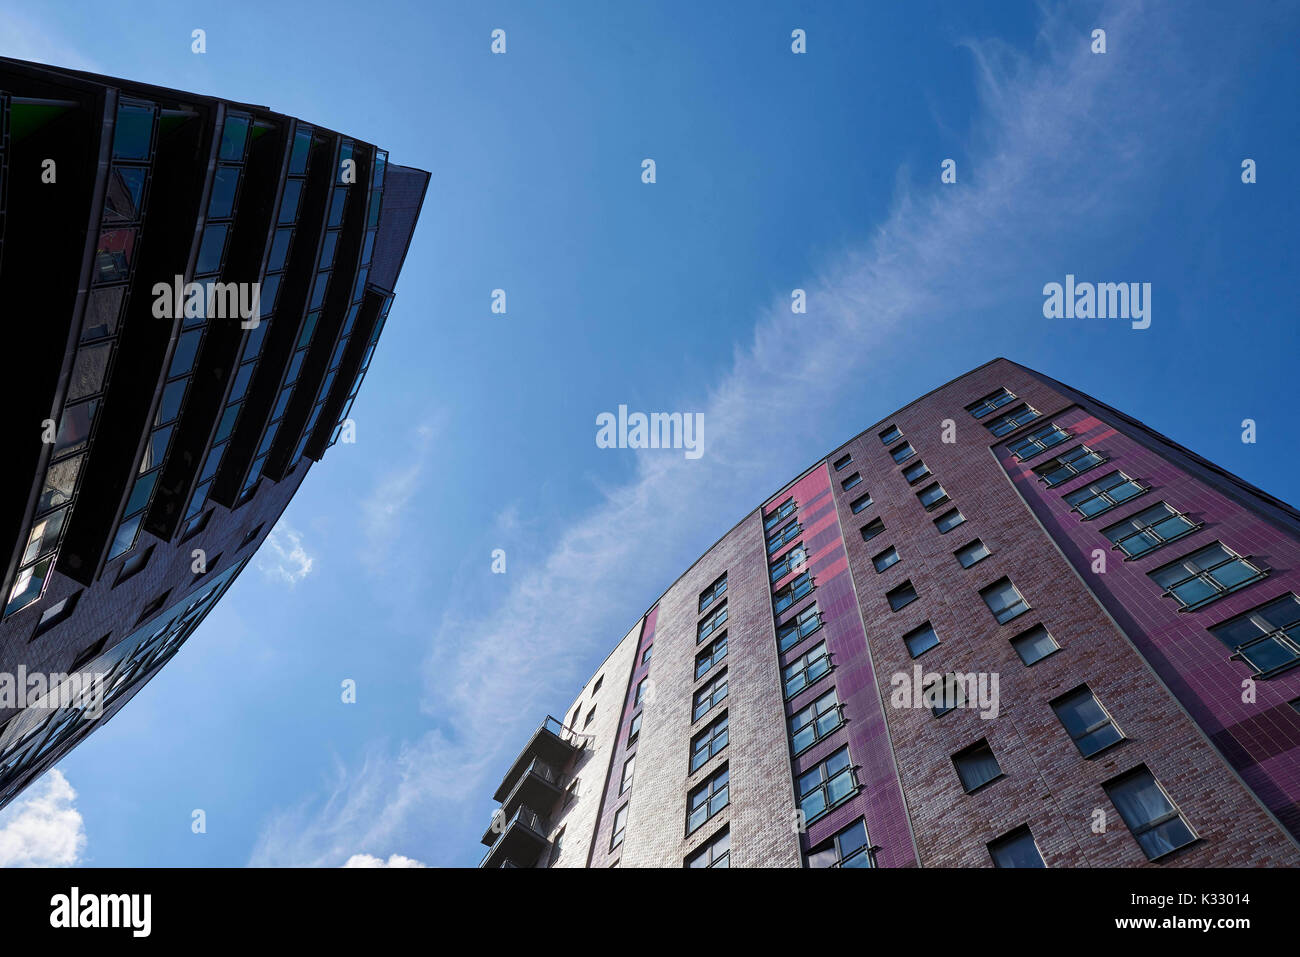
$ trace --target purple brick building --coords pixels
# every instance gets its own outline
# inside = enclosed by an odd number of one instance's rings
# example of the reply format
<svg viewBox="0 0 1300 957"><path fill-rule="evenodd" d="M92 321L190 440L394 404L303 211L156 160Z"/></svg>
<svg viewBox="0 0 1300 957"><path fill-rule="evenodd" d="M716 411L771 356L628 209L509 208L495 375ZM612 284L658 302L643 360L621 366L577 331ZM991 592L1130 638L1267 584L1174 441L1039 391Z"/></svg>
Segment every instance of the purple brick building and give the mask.
<svg viewBox="0 0 1300 957"><path fill-rule="evenodd" d="M502 778L482 866L1003 866L1260 866L1300 864L1300 652L1300 514L1111 407L1031 370L999 358L923 396L830 453L747 515L674 583L616 647L562 717L546 719Z"/></svg>
<svg viewBox="0 0 1300 957"><path fill-rule="evenodd" d="M0 492L0 807L117 711L175 654L266 538L310 469L350 428L348 416L383 327L428 181L428 173L395 165L373 144L258 106L0 57L0 308L8 321L0 368L9 419Z"/></svg>

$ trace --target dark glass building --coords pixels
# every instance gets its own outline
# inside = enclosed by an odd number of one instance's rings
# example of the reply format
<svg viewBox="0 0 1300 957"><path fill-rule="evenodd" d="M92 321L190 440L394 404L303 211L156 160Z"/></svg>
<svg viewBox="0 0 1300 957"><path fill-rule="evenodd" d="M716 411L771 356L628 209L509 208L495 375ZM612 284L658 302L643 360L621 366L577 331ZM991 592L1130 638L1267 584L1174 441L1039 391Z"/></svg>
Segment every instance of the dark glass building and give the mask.
<svg viewBox="0 0 1300 957"><path fill-rule="evenodd" d="M6 333L0 369L10 415L0 495L0 807L117 709L170 658L247 564L310 469L349 428L350 410L392 305L394 290L429 180L427 172L395 165L373 144L257 106L0 57L0 302ZM100 675L99 685L78 686L80 675Z"/></svg>
<svg viewBox="0 0 1300 957"><path fill-rule="evenodd" d="M1300 514L1097 398L1000 358L927 393L831 452L750 512L672 585L619 643L560 718L548 718L503 773L482 866L859 867L1296 866L1300 861Z"/></svg>

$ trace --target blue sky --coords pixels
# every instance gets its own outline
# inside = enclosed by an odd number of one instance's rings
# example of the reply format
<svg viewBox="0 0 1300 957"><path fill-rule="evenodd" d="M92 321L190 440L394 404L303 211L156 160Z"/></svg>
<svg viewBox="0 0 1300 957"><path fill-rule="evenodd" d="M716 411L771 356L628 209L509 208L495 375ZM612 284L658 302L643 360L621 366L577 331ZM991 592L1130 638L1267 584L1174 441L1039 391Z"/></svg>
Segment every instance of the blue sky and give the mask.
<svg viewBox="0 0 1300 957"><path fill-rule="evenodd" d="M543 715L560 712L616 642L683 569L762 498L834 446L922 393L1000 354L1041 370L1123 409L1286 501L1298 502L1294 389L1297 196L1290 165L1298 151L1296 5L949 3L365 3L63 4L44 10L0 0L0 52L261 104L372 140L433 177L388 325L356 409L358 444L336 447L310 475L269 545L172 663L127 708L0 817L0 861L79 861L92 865L342 864L357 854L443 865L476 865L496 777ZM595 416L618 408L705 413L705 456L596 448ZM1044 318L1042 286L1065 278L1152 283L1152 324ZM808 314L790 313L791 289L807 289ZM507 574L490 574L491 549L507 550ZM1107 29L1107 54L1088 51L1093 28ZM507 30L507 54L489 53L492 29ZM489 311L494 288L507 290L507 315ZM207 54L190 52L192 29L207 30ZM1258 184L1240 182L1245 157L1258 162ZM940 184L943 159L956 160L958 183ZM1242 444L1242 419L1257 420L1258 443ZM358 682L357 704L340 703L344 678ZM790 52L792 29L807 31L807 54ZM657 161L657 183L641 183L642 159ZM193 809L206 811L207 834L190 832Z"/></svg>

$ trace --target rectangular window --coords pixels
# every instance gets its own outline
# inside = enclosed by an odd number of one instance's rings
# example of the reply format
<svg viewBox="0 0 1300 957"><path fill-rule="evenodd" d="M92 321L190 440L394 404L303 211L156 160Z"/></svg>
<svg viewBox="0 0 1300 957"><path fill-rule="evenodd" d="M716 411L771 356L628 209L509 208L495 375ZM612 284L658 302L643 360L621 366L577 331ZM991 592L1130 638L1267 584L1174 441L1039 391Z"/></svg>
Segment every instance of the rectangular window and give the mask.
<svg viewBox="0 0 1300 957"><path fill-rule="evenodd" d="M1103 529L1102 534L1128 558L1137 558L1202 527L1164 502L1160 502L1130 517Z"/></svg>
<svg viewBox="0 0 1300 957"><path fill-rule="evenodd" d="M964 408L975 418L980 418L988 414L996 409L1009 403L1015 399L1014 395L1004 388L1001 388Z"/></svg>
<svg viewBox="0 0 1300 957"><path fill-rule="evenodd" d="M945 534L966 521L959 509L954 508L944 513L934 520L934 524L941 534Z"/></svg>
<svg viewBox="0 0 1300 957"><path fill-rule="evenodd" d="M916 451L906 442L890 450L891 456L895 462L900 464L913 456Z"/></svg>
<svg viewBox="0 0 1300 957"><path fill-rule="evenodd" d="M841 725L842 717L835 689L832 689L798 712L789 719L789 730L793 753L797 755L822 739Z"/></svg>
<svg viewBox="0 0 1300 957"><path fill-rule="evenodd" d="M861 483L861 476L859 472L855 472L841 482L842 488L846 492Z"/></svg>
<svg viewBox="0 0 1300 957"><path fill-rule="evenodd" d="M1065 501L1085 519L1089 519L1147 491L1151 488L1132 479L1121 471L1116 471L1084 487L1065 496Z"/></svg>
<svg viewBox="0 0 1300 957"><path fill-rule="evenodd" d="M695 679L700 678L726 658L728 647L726 631L723 633L695 657Z"/></svg>
<svg viewBox="0 0 1300 957"><path fill-rule="evenodd" d="M1011 639L1011 643L1024 664L1030 666L1054 653L1059 650L1059 646L1044 626L1039 624L1018 635Z"/></svg>
<svg viewBox="0 0 1300 957"><path fill-rule="evenodd" d="M78 591L54 603L44 610L33 633L31 641L51 630L72 616L82 593Z"/></svg>
<svg viewBox="0 0 1300 957"><path fill-rule="evenodd" d="M584 729L590 725L594 719L596 711L596 706L593 704L584 721Z"/></svg>
<svg viewBox="0 0 1300 957"><path fill-rule="evenodd" d="M624 840L629 804L624 804L616 813L613 824L613 833L611 837L610 851L611 852L620 845Z"/></svg>
<svg viewBox="0 0 1300 957"><path fill-rule="evenodd" d="M834 469L839 472L850 464L852 460L851 454L846 454L839 458L834 463Z"/></svg>
<svg viewBox="0 0 1300 957"><path fill-rule="evenodd" d="M850 507L853 514L857 514L869 507L873 503L870 494L864 494L851 502Z"/></svg>
<svg viewBox="0 0 1300 957"><path fill-rule="evenodd" d="M597 691L598 692L603 684L603 674L598 676L596 681L592 689L593 696Z"/></svg>
<svg viewBox="0 0 1300 957"><path fill-rule="evenodd" d="M779 627L777 631L779 650L783 653L820 628L822 623L816 602L797 614L795 619Z"/></svg>
<svg viewBox="0 0 1300 957"><path fill-rule="evenodd" d="M1288 593L1209 629L1211 633L1233 651L1233 657L1246 661L1259 674L1271 674L1300 662L1300 600L1294 593Z"/></svg>
<svg viewBox="0 0 1300 957"><path fill-rule="evenodd" d="M814 586L809 572L803 572L774 594L773 599L775 613L779 615L811 592Z"/></svg>
<svg viewBox="0 0 1300 957"><path fill-rule="evenodd" d="M640 706L643 702L647 693L650 678L646 677L639 682L636 689L634 703L634 707Z"/></svg>
<svg viewBox="0 0 1300 957"><path fill-rule="evenodd" d="M729 804L729 769L724 765L707 780L689 793L688 798L687 835L692 833Z"/></svg>
<svg viewBox="0 0 1300 957"><path fill-rule="evenodd" d="M116 587L142 570L149 563L154 547L152 545L126 560L121 567L112 587Z"/></svg>
<svg viewBox="0 0 1300 957"><path fill-rule="evenodd" d="M728 691L727 673L724 669L718 676L702 688L695 692L693 699L692 722L697 721L709 711L726 699Z"/></svg>
<svg viewBox="0 0 1300 957"><path fill-rule="evenodd" d="M641 664L645 665L651 660L653 648L653 644L645 648L641 658Z"/></svg>
<svg viewBox="0 0 1300 957"><path fill-rule="evenodd" d="M1005 623L1028 611L1030 607L1018 590L1006 577L981 590L980 594L999 623Z"/></svg>
<svg viewBox="0 0 1300 957"><path fill-rule="evenodd" d="M635 765L636 755L631 755L624 764L620 786L619 793L621 795L627 792L632 785L635 771Z"/></svg>
<svg viewBox="0 0 1300 957"><path fill-rule="evenodd" d="M917 599L917 593L910 580L908 580L886 593L886 597L892 610L896 612Z"/></svg>
<svg viewBox="0 0 1300 957"><path fill-rule="evenodd" d="M822 641L783 669L783 685L785 698L790 698L806 689L830 671L830 663L825 641Z"/></svg>
<svg viewBox="0 0 1300 957"><path fill-rule="evenodd" d="M700 622L697 627L697 644L703 641L726 622L728 614L728 609L724 599L721 606L715 610L712 614Z"/></svg>
<svg viewBox="0 0 1300 957"><path fill-rule="evenodd" d="M930 470L923 461L918 461L903 470L902 474L909 484L913 484L932 474Z"/></svg>
<svg viewBox="0 0 1300 957"><path fill-rule="evenodd" d="M728 715L724 714L691 739L690 773L694 773L710 759L724 749L728 743Z"/></svg>
<svg viewBox="0 0 1300 957"><path fill-rule="evenodd" d="M799 809L804 813L804 824L810 824L852 796L857 788L847 746L841 748L810 770L799 776L797 780L798 802Z"/></svg>
<svg viewBox="0 0 1300 957"><path fill-rule="evenodd" d="M1123 739L1123 735L1117 727L1111 717L1086 684L1055 699L1050 703L1058 718L1084 757L1090 757Z"/></svg>
<svg viewBox="0 0 1300 957"><path fill-rule="evenodd" d="M877 518L860 529L863 541L868 541L885 530L883 519Z"/></svg>
<svg viewBox="0 0 1300 957"><path fill-rule="evenodd" d="M1266 572L1248 559L1242 557L1218 541L1150 573L1149 577L1165 589L1164 595L1175 599L1183 610L1194 610L1263 578Z"/></svg>
<svg viewBox="0 0 1300 957"><path fill-rule="evenodd" d="M917 497L927 511L932 510L946 503L950 500L943 488L937 483L933 483L917 492Z"/></svg>
<svg viewBox="0 0 1300 957"><path fill-rule="evenodd" d="M725 828L687 858L685 864L686 868L729 868L729 829Z"/></svg>
<svg viewBox="0 0 1300 957"><path fill-rule="evenodd" d="M137 625L141 624L162 610L166 605L166 601L170 594L170 589L155 597L145 606L141 612L136 622Z"/></svg>
<svg viewBox="0 0 1300 957"><path fill-rule="evenodd" d="M629 746L638 738L642 722L642 712L638 712L632 719L630 723L627 744Z"/></svg>
<svg viewBox="0 0 1300 957"><path fill-rule="evenodd" d="M1026 424L1041 415L1037 410L1026 404L1021 404L1009 412L999 416L985 424L994 436L1004 436Z"/></svg>
<svg viewBox="0 0 1300 957"><path fill-rule="evenodd" d="M873 866L871 852L864 821L861 817L828 840L810 850L806 859L808 868L869 868Z"/></svg>
<svg viewBox="0 0 1300 957"><path fill-rule="evenodd" d="M801 542L780 557L770 565L770 580L774 583L804 563L807 557Z"/></svg>
<svg viewBox="0 0 1300 957"><path fill-rule="evenodd" d="M930 707L934 717L938 717L964 705L967 699L965 687L956 675L948 674L939 677L923 688L923 702Z"/></svg>
<svg viewBox="0 0 1300 957"><path fill-rule="evenodd" d="M783 546L797 537L802 530L802 526L797 520L791 522L773 535L768 544L767 551L769 556L773 555Z"/></svg>
<svg viewBox="0 0 1300 957"><path fill-rule="evenodd" d="M876 555L872 559L873 565L877 573L882 572L900 561L900 557L896 547L890 545L890 547Z"/></svg>
<svg viewBox="0 0 1300 957"><path fill-rule="evenodd" d="M1102 786L1149 860L1154 860L1196 840L1194 833L1177 808L1145 765L1140 767Z"/></svg>
<svg viewBox="0 0 1300 957"><path fill-rule="evenodd" d="M962 568L969 568L990 555L990 551L980 539L975 540L960 548L954 553Z"/></svg>
<svg viewBox="0 0 1300 957"><path fill-rule="evenodd" d="M897 441L902 435L901 430L896 425L892 425L879 433L879 437L883 445L889 445Z"/></svg>
<svg viewBox="0 0 1300 957"><path fill-rule="evenodd" d="M1055 487L1092 468L1106 461L1105 457L1084 445L1080 445L1034 468L1033 473L1049 487Z"/></svg>
<svg viewBox="0 0 1300 957"><path fill-rule="evenodd" d="M952 759L963 787L967 793L971 793L1002 776L1001 769L985 738L953 755Z"/></svg>
<svg viewBox="0 0 1300 957"><path fill-rule="evenodd" d="M698 611L702 613L712 605L716 599L720 598L725 593L727 585L727 576L725 572L717 580L700 594Z"/></svg>
<svg viewBox="0 0 1300 957"><path fill-rule="evenodd" d="M987 845L995 867L1000 868L1044 868L1045 864L1028 827L1022 826Z"/></svg>
<svg viewBox="0 0 1300 957"><path fill-rule="evenodd" d="M1042 427L1012 442L1008 448L1018 459L1023 461L1040 453L1064 441L1070 437L1070 433L1052 423Z"/></svg>
<svg viewBox="0 0 1300 957"><path fill-rule="evenodd" d="M940 643L936 633L930 623L926 622L903 636L904 642L912 658L916 658L926 651L936 646Z"/></svg>
<svg viewBox="0 0 1300 957"><path fill-rule="evenodd" d="M764 522L764 528L765 532L769 532L789 516L794 513L796 506L793 497L789 497L780 504L773 512L769 513Z"/></svg>

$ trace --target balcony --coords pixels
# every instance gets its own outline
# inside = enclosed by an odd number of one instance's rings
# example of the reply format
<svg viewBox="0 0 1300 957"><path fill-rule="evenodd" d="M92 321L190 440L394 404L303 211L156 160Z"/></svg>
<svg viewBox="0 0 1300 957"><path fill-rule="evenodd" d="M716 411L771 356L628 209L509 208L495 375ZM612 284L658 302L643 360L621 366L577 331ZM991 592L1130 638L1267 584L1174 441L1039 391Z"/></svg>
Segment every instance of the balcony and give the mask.
<svg viewBox="0 0 1300 957"><path fill-rule="evenodd" d="M521 805L551 810L563 794L559 772L537 757L524 770L510 792L503 801L498 813L494 816L494 820L503 817L508 820ZM480 842L490 847L496 839L498 831L490 824Z"/></svg>
<svg viewBox="0 0 1300 957"><path fill-rule="evenodd" d="M587 736L576 733L549 715L542 724L533 734L527 744L508 770L493 796L493 800L504 805L508 797L521 783L520 779L533 761L539 759L545 764L557 769L564 769L574 754L584 746Z"/></svg>
<svg viewBox="0 0 1300 957"><path fill-rule="evenodd" d="M480 868L493 868L509 866L518 868L534 867L543 850L550 844L547 836L548 826L543 818L526 805L520 805L510 818L494 817L494 826L500 830L480 864ZM496 824L504 818L504 825Z"/></svg>

